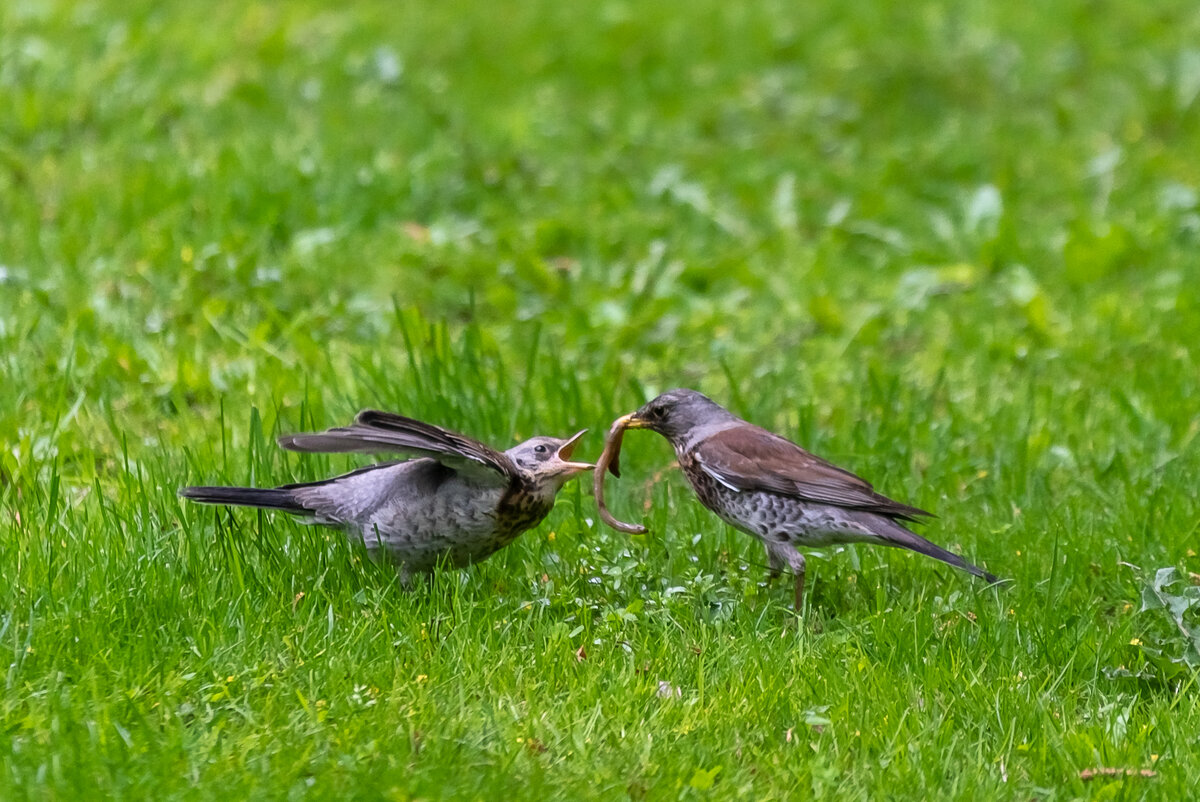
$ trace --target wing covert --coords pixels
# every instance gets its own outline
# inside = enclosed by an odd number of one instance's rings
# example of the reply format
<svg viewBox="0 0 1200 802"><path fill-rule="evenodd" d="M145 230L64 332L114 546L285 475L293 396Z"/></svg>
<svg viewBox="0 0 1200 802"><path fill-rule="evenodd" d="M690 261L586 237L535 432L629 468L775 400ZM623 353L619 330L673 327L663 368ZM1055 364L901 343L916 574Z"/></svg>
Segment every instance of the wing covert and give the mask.
<svg viewBox="0 0 1200 802"><path fill-rule="evenodd" d="M476 482L500 486L509 484L517 475L516 466L507 455L479 441L456 432L393 413L364 409L350 426L332 428L323 432L285 435L278 439L279 446L289 450L312 453L366 453L399 452L415 456L432 458Z"/></svg>
<svg viewBox="0 0 1200 802"><path fill-rule="evenodd" d="M910 521L931 514L915 507L892 500L875 491L869 482L814 455L795 444L764 429L748 425L722 431L705 439L695 448L695 455L701 469L726 486L739 491L765 491L797 498L801 500L869 511Z"/></svg>

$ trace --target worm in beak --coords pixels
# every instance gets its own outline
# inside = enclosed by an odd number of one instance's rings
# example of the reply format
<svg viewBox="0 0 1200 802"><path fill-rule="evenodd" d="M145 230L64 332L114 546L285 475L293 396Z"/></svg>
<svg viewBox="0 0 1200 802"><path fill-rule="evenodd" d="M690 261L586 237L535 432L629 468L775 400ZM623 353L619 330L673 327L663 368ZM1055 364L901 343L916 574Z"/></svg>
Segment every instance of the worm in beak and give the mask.
<svg viewBox="0 0 1200 802"><path fill-rule="evenodd" d="M610 471L619 478L619 455L624 431L628 428L643 428L642 422L631 413L617 419L612 425L607 435L604 449L597 463L593 481L594 493L601 519L612 528L630 534L643 534L648 531L644 526L619 521L607 509L604 499L604 482L606 471Z"/></svg>

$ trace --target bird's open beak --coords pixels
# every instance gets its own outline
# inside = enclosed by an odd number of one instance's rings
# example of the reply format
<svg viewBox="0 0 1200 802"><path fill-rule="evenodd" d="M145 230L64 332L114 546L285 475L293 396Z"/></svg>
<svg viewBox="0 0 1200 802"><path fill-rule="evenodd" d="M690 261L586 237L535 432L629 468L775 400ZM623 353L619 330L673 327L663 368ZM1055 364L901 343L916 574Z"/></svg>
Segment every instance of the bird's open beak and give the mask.
<svg viewBox="0 0 1200 802"><path fill-rule="evenodd" d="M593 470L595 466L591 463L570 461L570 459L578 443L587 431L587 428L578 432L567 440L558 450L557 455L562 464L564 471L572 474Z"/></svg>

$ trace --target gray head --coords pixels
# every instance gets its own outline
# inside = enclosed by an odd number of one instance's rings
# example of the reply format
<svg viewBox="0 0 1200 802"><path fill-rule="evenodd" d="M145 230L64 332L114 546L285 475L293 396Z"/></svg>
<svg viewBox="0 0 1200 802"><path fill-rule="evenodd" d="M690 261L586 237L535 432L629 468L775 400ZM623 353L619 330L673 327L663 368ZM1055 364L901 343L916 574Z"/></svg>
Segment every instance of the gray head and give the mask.
<svg viewBox="0 0 1200 802"><path fill-rule="evenodd" d="M736 416L699 392L688 389L674 389L659 395L626 418L628 428L647 428L659 433L674 443L694 438L698 433L727 428L740 422Z"/></svg>
<svg viewBox="0 0 1200 802"><path fill-rule="evenodd" d="M576 446L587 430L585 429L566 439L543 436L533 437L509 449L505 453L523 473L538 481L548 481L553 483L555 487L560 487L579 473L594 469L594 464L569 460Z"/></svg>

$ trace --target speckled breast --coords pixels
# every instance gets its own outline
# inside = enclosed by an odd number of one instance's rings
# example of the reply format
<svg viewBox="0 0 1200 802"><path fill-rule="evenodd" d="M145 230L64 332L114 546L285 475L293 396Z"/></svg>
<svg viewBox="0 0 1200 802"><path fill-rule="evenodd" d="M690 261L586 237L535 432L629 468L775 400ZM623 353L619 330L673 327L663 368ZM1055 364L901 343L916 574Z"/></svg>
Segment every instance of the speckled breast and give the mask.
<svg viewBox="0 0 1200 802"><path fill-rule="evenodd" d="M518 486L508 489L484 489L455 480L444 484L438 492L389 503L369 518L356 524L368 549L386 551L391 559L406 566L408 571L428 571L441 564L453 567L462 567L487 558L543 519L551 508L552 500L542 501Z"/></svg>
<svg viewBox="0 0 1200 802"><path fill-rule="evenodd" d="M798 546L816 547L833 543L846 543L872 539L871 532L840 507L826 504L804 502L799 499L763 491L740 492L727 487L699 468L695 461L680 457L681 466L701 502L727 523L762 540L791 543Z"/></svg>
<svg viewBox="0 0 1200 802"><path fill-rule="evenodd" d="M680 459L681 468L688 479L701 503L730 525L761 538L770 536L777 523L775 519L781 511L768 504L762 493L742 493L724 486L699 467L694 460L685 457Z"/></svg>
<svg viewBox="0 0 1200 802"><path fill-rule="evenodd" d="M480 533L468 540L455 543L449 551L449 564L455 567L461 567L484 560L512 542L524 532L540 523L550 511L552 503L539 502L538 498L515 489L505 496L496 509L493 530L485 534Z"/></svg>
<svg viewBox="0 0 1200 802"><path fill-rule="evenodd" d="M547 499L533 492L522 484L512 490L502 499L497 511L497 530L505 539L503 546L524 532L538 525L549 513L553 505L553 499Z"/></svg>

